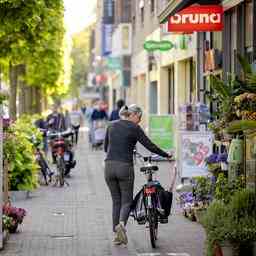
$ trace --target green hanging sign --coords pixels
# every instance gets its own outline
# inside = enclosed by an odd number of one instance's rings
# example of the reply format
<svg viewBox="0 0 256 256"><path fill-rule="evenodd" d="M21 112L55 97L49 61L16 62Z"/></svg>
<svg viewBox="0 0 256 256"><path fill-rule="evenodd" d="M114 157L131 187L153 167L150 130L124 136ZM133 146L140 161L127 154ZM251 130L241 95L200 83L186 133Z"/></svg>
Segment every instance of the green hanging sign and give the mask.
<svg viewBox="0 0 256 256"><path fill-rule="evenodd" d="M113 70L120 70L122 69L122 65L121 58L117 57L109 57L105 60L107 61L107 65L108 69Z"/></svg>
<svg viewBox="0 0 256 256"><path fill-rule="evenodd" d="M150 41L146 41L143 46L145 50L150 52L158 50L163 51L167 51L172 49L175 45L171 42L166 40L160 41L148 40Z"/></svg>

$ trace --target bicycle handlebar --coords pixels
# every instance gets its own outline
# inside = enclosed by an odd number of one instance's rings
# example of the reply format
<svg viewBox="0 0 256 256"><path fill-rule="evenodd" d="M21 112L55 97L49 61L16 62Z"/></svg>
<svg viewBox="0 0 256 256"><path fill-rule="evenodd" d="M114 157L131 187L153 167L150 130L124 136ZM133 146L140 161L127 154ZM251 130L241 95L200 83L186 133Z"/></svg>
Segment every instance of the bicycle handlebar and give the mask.
<svg viewBox="0 0 256 256"><path fill-rule="evenodd" d="M65 130L67 131L59 132L48 132L47 135L48 138L52 138L63 137L68 137L74 134L75 133L71 130Z"/></svg>

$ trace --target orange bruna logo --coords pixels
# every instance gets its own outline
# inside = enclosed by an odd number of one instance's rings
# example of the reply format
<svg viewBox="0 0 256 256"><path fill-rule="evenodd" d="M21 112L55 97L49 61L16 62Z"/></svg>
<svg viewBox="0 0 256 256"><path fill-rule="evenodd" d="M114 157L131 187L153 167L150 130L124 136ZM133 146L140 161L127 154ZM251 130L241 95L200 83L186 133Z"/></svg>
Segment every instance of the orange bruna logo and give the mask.
<svg viewBox="0 0 256 256"><path fill-rule="evenodd" d="M168 20L168 32L178 32L191 33L195 31L199 32L208 31L221 31L223 28L223 7L218 5L208 5L204 6L193 6L186 8L173 16L170 16Z"/></svg>

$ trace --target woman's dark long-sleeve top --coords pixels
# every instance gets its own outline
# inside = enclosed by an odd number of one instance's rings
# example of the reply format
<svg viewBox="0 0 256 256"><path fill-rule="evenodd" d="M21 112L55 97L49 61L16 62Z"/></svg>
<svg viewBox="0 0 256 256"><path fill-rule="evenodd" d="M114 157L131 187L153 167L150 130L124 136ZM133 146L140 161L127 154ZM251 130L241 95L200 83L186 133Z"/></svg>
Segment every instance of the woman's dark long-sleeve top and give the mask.
<svg viewBox="0 0 256 256"><path fill-rule="evenodd" d="M133 163L133 151L137 142L139 142L146 148L150 151L159 155L163 157L168 157L169 155L153 143L151 141L145 134L141 127L130 121L126 120L119 120L110 123L107 129L104 146L104 149L107 155L105 160L119 161L124 162Z"/></svg>

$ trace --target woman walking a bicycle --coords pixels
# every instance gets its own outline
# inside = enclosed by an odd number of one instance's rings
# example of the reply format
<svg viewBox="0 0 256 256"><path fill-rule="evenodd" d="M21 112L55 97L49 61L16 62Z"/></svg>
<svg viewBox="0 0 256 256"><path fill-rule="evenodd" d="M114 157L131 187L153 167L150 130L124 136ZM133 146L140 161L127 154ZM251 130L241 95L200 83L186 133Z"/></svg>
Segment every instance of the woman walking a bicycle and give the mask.
<svg viewBox="0 0 256 256"><path fill-rule="evenodd" d="M147 137L142 129L139 125L142 116L142 112L141 108L134 104L128 107L124 105L121 109L119 114L121 119L110 123L107 129L104 146L104 149L106 153L105 166L105 179L111 194L113 206L112 211L112 216L114 237L113 241L114 245L127 244L128 242L125 225L126 226L130 211L130 209L133 199L134 177L133 155L133 151L137 142L139 142L151 152L171 160L172 156L162 150L157 146Z"/></svg>

